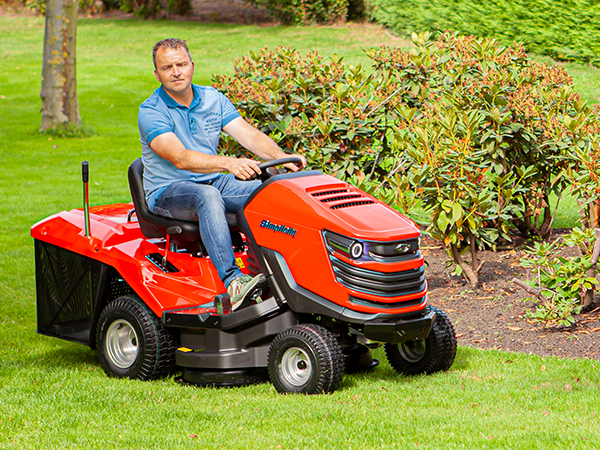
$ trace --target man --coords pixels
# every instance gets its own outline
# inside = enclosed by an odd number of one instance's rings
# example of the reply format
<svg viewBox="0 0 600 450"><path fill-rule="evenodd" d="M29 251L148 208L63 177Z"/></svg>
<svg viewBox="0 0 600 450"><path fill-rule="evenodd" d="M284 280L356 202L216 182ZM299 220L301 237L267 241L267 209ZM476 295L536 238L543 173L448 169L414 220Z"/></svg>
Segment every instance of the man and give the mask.
<svg viewBox="0 0 600 450"><path fill-rule="evenodd" d="M142 145L144 169L144 187L149 208L156 214L183 220L198 220L203 241L210 257L226 287L234 310L241 305L244 299L264 278L262 274L253 278L243 275L236 264L225 213L238 211L260 182L253 179L261 173L256 160L218 155L217 150L221 129L249 150L265 160L278 159L287 156L272 139L246 122L227 98L211 87L193 85L194 64L185 40L169 38L157 42L153 49L154 74L161 85L140 107L138 121ZM300 170L294 163L285 166L293 171Z"/></svg>

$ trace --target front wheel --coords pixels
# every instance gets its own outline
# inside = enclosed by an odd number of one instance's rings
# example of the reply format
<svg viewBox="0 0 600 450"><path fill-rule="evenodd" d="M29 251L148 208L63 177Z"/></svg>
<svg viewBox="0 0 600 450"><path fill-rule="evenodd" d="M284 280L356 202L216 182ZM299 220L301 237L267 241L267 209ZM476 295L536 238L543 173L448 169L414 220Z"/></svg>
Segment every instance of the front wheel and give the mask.
<svg viewBox="0 0 600 450"><path fill-rule="evenodd" d="M106 373L111 376L145 380L157 378L167 375L175 366L175 341L169 332L153 313L135 296L123 296L109 303L100 315L97 336L97 341L101 362Z"/></svg>
<svg viewBox="0 0 600 450"><path fill-rule="evenodd" d="M271 381L278 392L283 393L292 393L315 394L334 392L342 382L345 370L343 352L338 342L331 332L320 326L312 324L301 324L292 327L277 335L270 347L268 359L268 368Z"/></svg>
<svg viewBox="0 0 600 450"><path fill-rule="evenodd" d="M454 361L457 348L456 338L454 328L451 322L443 311L433 306L428 306L428 311L434 311L437 315L427 339L409 341L399 344L385 344L385 353L392 367L400 374L411 375L424 373L428 374L449 369Z"/></svg>

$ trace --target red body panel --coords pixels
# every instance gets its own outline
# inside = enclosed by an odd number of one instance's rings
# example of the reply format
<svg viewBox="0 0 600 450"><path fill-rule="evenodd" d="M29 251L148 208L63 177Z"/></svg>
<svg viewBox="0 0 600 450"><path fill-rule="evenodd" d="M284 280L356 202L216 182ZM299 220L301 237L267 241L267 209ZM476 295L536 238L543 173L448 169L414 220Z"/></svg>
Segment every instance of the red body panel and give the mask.
<svg viewBox="0 0 600 450"><path fill-rule="evenodd" d="M211 301L215 295L225 292L225 288L209 258L197 258L185 253L171 253L169 259L180 271L176 273L165 273L149 260L145 256L155 253L165 254L165 241L158 239L145 240L136 221L127 222L127 215L133 208L133 204L118 204L106 206L90 208L91 237L85 237L83 210L79 209L59 213L44 220L33 226L31 233L34 238L97 260L115 268L123 278L159 317L167 310L201 305ZM235 255L244 259L245 255Z"/></svg>
<svg viewBox="0 0 600 450"><path fill-rule="evenodd" d="M336 281L324 241L323 230L328 230L352 238L383 242L389 242L419 237L420 233L414 223L386 205L345 183L325 174L275 180L257 193L243 211L257 245L279 252L286 261L297 284L337 304L366 313L384 312L388 314L403 313L422 309L426 301L426 288L419 292L401 297L384 298L353 291ZM180 270L175 273L165 273L146 257L152 253L165 254L165 241L161 239L145 239L136 221L127 222L128 213L133 209L133 204L118 204L90 208L91 237L85 237L83 210L79 209L59 213L41 221L32 227L31 233L34 238L94 259L113 267L154 312L160 317L164 311L202 305L212 301L215 295L225 292L225 288L209 258L194 257L187 253L171 253L168 260ZM355 261L336 253L337 258L357 267L384 272L396 272L422 267L423 257L402 262L382 263L371 261ZM422 297L422 302L401 308L380 310L374 307L350 303L348 295L356 295L366 299L393 303ZM336 201L329 202L327 191L346 190L357 206L336 208ZM266 221L296 230L293 235L275 231L261 225ZM240 253L235 255L242 267L246 262L246 253Z"/></svg>

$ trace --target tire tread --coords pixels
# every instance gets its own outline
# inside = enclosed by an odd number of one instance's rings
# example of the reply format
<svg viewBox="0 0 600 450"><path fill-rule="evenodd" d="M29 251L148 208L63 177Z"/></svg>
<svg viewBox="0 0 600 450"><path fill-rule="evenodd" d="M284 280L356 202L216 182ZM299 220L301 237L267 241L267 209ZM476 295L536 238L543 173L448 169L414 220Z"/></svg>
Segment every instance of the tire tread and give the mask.
<svg viewBox="0 0 600 450"><path fill-rule="evenodd" d="M455 359L457 348L457 342L454 327L444 311L434 306L427 306L427 312L432 311L436 313L436 318L433 324L429 335L426 339L427 348L422 360L415 363L411 363L405 360L401 355L398 349L398 345L386 344L385 349L386 356L391 365L398 373L408 375L414 375L423 373L430 374L441 371L446 371L451 367Z"/></svg>
<svg viewBox="0 0 600 450"><path fill-rule="evenodd" d="M105 324L113 313L124 312L133 316L141 328L143 336L144 343L145 353L138 356L142 358L140 366L125 376L142 380L149 380L164 377L175 369L175 355L176 343L170 332L154 314L141 300L138 296L129 295L115 299L106 306L100 317L97 332L97 347L100 351L102 364L107 374L114 376L123 376L112 371L103 354L103 333L106 328Z"/></svg>
<svg viewBox="0 0 600 450"><path fill-rule="evenodd" d="M322 370L316 385L310 390L309 394L331 393L338 389L344 379L345 367L343 352L337 340L330 331L319 325L307 323L296 325L284 331L277 336L273 342L269 351L269 372L271 380L276 389L281 393L286 393L288 392L278 381L275 371L273 358L277 358L278 349L279 343L290 338L294 338L299 339L309 344L314 352L316 357L317 363Z"/></svg>

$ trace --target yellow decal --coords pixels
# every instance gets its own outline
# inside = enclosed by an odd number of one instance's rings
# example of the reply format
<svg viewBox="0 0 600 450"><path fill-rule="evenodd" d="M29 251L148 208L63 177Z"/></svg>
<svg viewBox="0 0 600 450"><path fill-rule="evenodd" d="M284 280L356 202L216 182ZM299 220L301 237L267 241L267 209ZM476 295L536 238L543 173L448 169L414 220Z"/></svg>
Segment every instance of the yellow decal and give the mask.
<svg viewBox="0 0 600 450"><path fill-rule="evenodd" d="M238 257L236 257L236 263L240 269L246 268L243 262L242 258Z"/></svg>
<svg viewBox="0 0 600 450"><path fill-rule="evenodd" d="M182 347L178 348L179 351L184 352L191 352L192 350L192 349L184 347Z"/></svg>

